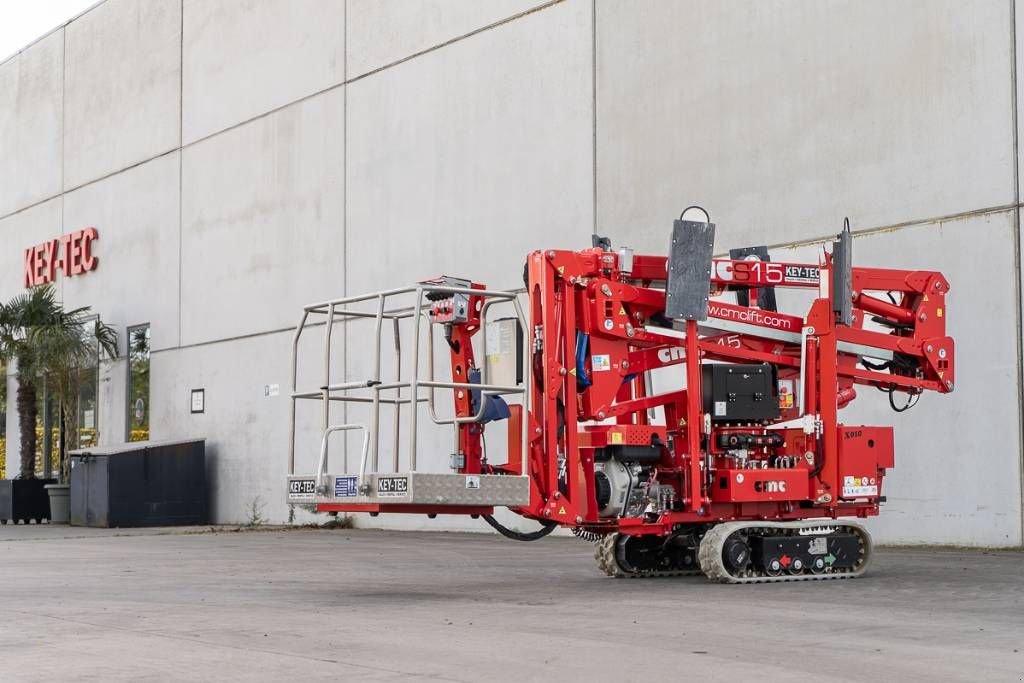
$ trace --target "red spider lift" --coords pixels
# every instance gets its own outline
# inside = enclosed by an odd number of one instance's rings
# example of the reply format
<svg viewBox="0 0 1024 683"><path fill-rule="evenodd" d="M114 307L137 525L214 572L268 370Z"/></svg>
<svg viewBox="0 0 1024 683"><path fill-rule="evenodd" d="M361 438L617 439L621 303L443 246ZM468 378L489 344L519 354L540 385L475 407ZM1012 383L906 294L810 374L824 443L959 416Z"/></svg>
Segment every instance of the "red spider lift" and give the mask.
<svg viewBox="0 0 1024 683"><path fill-rule="evenodd" d="M895 464L892 427L843 424L838 413L866 387L883 392L896 412L914 406L923 390L950 393L954 386L954 341L945 333L947 281L939 272L853 267L849 224L816 264L773 262L764 247L733 250L729 259L712 258L715 227L704 211L704 220L686 220L689 210L674 223L667 257L638 255L596 236L589 249L535 251L526 258L525 291L488 290L481 284L445 277L402 288L305 306L294 340L288 501L324 512L459 514L480 516L507 537L534 541L561 525L595 544L598 566L611 577L704 573L712 580L734 583L857 577L870 562L871 536L855 519L879 514L884 474ZM362 319L374 324L375 335L346 336L368 342L370 363L349 369L360 379L331 383L332 330ZM295 473L296 405L309 398L320 403L320 458L312 474ZM298 388L301 333L316 322L324 325L321 385L311 389ZM451 429L452 445L445 449L447 473L418 470L417 451L442 449L417 432L426 421ZM357 465L346 447L341 468L329 468L328 437L354 429L364 433ZM496 506L541 523L536 532L513 531L491 516ZM501 457L487 457L485 433L506 422ZM811 304L803 316L776 311L776 293ZM331 405L345 404L348 417L362 410L368 423L331 423ZM385 362L381 354L384 328L393 332L394 357ZM439 415L435 393L451 392L451 414ZM494 306L512 307L513 317L489 322L487 313ZM434 377L435 356L447 355L450 377ZM400 338L412 333L412 351ZM382 454L390 455L390 467L381 467Z"/></svg>

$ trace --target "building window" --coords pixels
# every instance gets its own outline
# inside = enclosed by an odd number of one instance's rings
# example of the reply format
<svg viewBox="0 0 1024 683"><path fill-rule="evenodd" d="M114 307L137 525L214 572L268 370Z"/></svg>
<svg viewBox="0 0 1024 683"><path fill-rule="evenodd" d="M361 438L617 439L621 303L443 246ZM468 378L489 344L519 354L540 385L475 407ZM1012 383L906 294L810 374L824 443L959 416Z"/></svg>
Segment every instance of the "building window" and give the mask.
<svg viewBox="0 0 1024 683"><path fill-rule="evenodd" d="M150 440L150 324L145 324L128 328L128 375L127 406L127 440L132 442Z"/></svg>
<svg viewBox="0 0 1024 683"><path fill-rule="evenodd" d="M50 389L45 378L41 378L37 384L36 448L35 473L37 477L50 478L58 469L60 430L60 421L58 416L57 401L52 397Z"/></svg>

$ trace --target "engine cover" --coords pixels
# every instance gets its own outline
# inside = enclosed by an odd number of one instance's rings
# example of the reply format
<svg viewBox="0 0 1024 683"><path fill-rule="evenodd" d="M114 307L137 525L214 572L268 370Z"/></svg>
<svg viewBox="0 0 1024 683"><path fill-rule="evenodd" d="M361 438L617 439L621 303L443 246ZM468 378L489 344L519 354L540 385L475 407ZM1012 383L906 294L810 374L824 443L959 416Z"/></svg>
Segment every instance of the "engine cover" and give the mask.
<svg viewBox="0 0 1024 683"><path fill-rule="evenodd" d="M641 467L634 464L624 464L613 458L604 462L595 462L595 491L600 517L627 517L641 514L645 500L638 473Z"/></svg>

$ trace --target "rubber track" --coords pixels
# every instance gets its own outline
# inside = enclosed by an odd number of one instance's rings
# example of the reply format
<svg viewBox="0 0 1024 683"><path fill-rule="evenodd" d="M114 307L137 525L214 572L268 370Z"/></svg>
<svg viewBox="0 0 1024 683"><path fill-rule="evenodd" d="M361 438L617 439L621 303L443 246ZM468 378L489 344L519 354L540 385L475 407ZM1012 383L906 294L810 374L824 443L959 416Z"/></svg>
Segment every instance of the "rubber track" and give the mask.
<svg viewBox="0 0 1024 683"><path fill-rule="evenodd" d="M798 522L730 522L717 525L707 532L702 540L699 551L699 565L710 580L721 583L738 584L807 581L857 578L867 570L872 558L872 544L870 535L865 527L857 523L846 521L828 523L822 520L807 520ZM744 576L740 577L731 575L724 565L723 558L723 548L725 540L735 532L742 529L778 529L790 531L797 531L803 529L817 529L826 527L840 531L853 532L862 538L863 558L859 567L851 570L829 571L818 574L808 573L796 575L786 574L774 577L766 575Z"/></svg>
<svg viewBox="0 0 1024 683"><path fill-rule="evenodd" d="M634 572L627 572L620 567L616 558L616 546L620 533L609 533L598 540L595 549L595 557L599 569L609 577L618 578L652 578L690 576L698 575L702 573L700 569L682 570L650 570Z"/></svg>

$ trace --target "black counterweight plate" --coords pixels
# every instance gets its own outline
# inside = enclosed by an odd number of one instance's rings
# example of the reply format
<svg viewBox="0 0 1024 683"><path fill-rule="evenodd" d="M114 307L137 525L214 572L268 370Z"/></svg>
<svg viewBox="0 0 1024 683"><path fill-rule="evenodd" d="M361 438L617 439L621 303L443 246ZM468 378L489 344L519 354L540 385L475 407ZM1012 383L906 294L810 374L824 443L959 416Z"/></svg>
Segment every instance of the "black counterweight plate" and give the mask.
<svg viewBox="0 0 1024 683"><path fill-rule="evenodd" d="M707 313L715 230L715 224L682 220L675 220L673 229L668 262L666 317L682 320L706 320Z"/></svg>
<svg viewBox="0 0 1024 683"><path fill-rule="evenodd" d="M799 558L804 567L811 567L816 556L824 558L828 566L834 569L848 569L855 566L860 556L860 549L857 537L849 533L837 533L826 536L808 536L789 535L767 536L752 536L749 541L755 564L763 567L772 559L789 558L786 562Z"/></svg>

